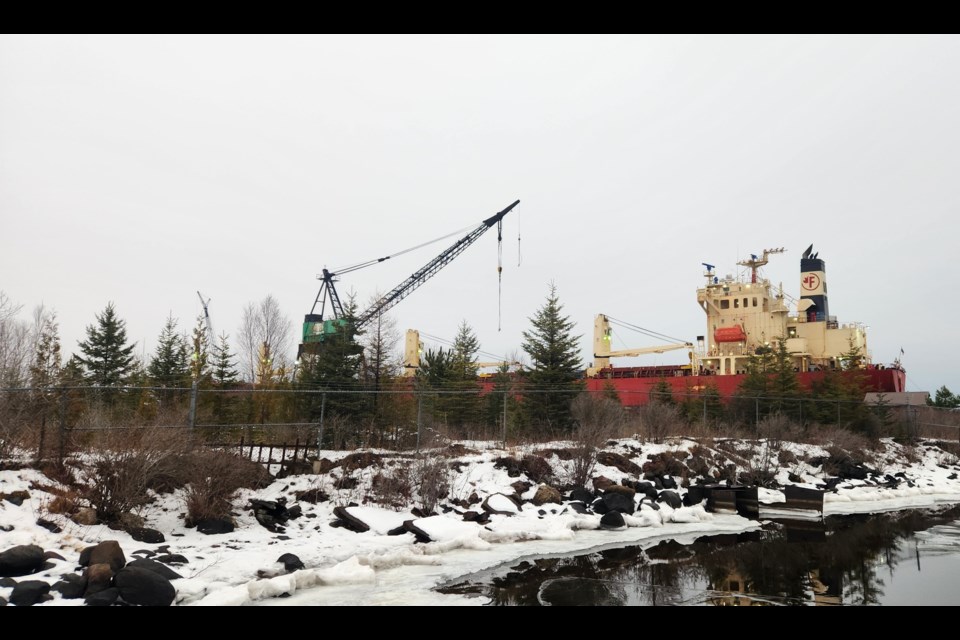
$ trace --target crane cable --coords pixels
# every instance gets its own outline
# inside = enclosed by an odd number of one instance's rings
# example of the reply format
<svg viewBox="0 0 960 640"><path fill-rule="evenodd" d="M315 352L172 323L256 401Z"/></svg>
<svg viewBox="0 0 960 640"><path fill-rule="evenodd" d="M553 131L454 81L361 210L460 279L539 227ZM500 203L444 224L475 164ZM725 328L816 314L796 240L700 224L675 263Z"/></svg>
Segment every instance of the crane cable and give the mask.
<svg viewBox="0 0 960 640"><path fill-rule="evenodd" d="M497 269L498 275L498 332L500 332L502 327L502 245L502 217L498 222L498 265Z"/></svg>
<svg viewBox="0 0 960 640"><path fill-rule="evenodd" d="M475 224L459 230L400 251L384 257L370 260L336 270L331 272L335 275L347 273L364 268L413 251L460 234L475 228Z"/></svg>

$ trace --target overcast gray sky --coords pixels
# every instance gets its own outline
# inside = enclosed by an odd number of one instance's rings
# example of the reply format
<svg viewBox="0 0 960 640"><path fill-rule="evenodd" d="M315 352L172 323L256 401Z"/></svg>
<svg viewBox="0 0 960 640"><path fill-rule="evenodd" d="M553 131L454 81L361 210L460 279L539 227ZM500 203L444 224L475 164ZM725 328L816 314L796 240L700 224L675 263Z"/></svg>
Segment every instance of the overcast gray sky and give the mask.
<svg viewBox="0 0 960 640"><path fill-rule="evenodd" d="M230 37L226 36L1 36L0 41L0 289L27 308L42 302L58 311L65 351L72 352L96 314L112 299L132 338L150 352L169 312L188 328L201 309L196 290L209 297L214 326L235 336L244 304L274 294L298 331L317 293L316 273L394 252L479 222L519 198L522 204L505 219L502 330L498 332L496 235L491 231L392 311L400 326L452 339L461 318L470 321L487 352L504 354L516 349L551 280L581 334L587 362L593 317L601 312L665 334L691 340L706 329L695 295L705 261L733 274L736 260L769 247L786 247L765 272L797 297L800 255L811 242L826 261L831 311L841 322L864 321L875 362L891 362L903 348L909 390L960 389L955 336L960 304L955 294L960 164L960 41L957 37L397 36ZM442 243L345 277L338 289L366 297L391 288L443 249ZM651 339L620 331L617 348L655 344ZM683 353L645 357L648 364L683 361ZM517 267L517 228L522 233L522 264Z"/></svg>

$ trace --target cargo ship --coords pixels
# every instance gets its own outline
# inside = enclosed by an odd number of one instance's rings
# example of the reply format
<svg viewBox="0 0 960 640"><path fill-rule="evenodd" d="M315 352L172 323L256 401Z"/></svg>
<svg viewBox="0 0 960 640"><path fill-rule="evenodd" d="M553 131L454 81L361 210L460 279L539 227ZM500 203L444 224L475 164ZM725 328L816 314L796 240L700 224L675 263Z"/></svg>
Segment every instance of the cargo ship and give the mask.
<svg viewBox="0 0 960 640"><path fill-rule="evenodd" d="M660 346L611 351L610 318L602 313L595 318L593 344L594 362L585 375L587 388L592 391L615 389L625 407L649 403L651 390L664 380L678 399L696 395L709 388L716 389L723 398L735 394L745 378L750 357L776 346L783 340L792 360L801 387L807 389L827 371L848 368L846 360L854 354L868 392L904 392L906 374L898 359L888 365L873 363L867 341L866 326L857 322L841 324L829 309L825 262L810 245L803 254L800 263L800 299L785 296L782 285L775 287L760 272L772 255L783 253L784 249L768 249L736 264L745 268L739 277L719 276L714 265L703 263L705 284L697 290L697 300L705 315L707 331L693 343L676 341ZM688 351L689 363L672 365L615 367L610 359L679 349Z"/></svg>

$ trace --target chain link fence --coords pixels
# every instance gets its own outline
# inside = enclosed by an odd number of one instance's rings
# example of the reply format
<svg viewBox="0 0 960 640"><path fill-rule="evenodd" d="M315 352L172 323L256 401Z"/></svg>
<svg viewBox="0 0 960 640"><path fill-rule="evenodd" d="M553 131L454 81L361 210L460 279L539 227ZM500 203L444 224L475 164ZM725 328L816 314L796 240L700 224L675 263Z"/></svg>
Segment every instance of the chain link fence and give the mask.
<svg viewBox="0 0 960 640"><path fill-rule="evenodd" d="M570 401L582 391L566 389L418 389L414 387L373 390L349 389L310 389L121 387L111 388L0 388L0 460L15 448L35 452L36 460L61 459L72 450L96 445L106 434L165 429L178 430L212 446L237 447L246 454L263 456L264 447L293 451L305 460L307 451L377 448L399 451L419 450L445 440L466 440L504 443L542 441L570 435ZM843 399L754 397L721 398L700 394L664 393L590 392L596 399L617 399L626 406L622 435L638 435L655 440L672 435L760 438L767 416L780 415L800 430L814 426L851 429L869 436L923 437L954 441L960 438L960 412L925 406L897 406L882 402L872 405Z"/></svg>

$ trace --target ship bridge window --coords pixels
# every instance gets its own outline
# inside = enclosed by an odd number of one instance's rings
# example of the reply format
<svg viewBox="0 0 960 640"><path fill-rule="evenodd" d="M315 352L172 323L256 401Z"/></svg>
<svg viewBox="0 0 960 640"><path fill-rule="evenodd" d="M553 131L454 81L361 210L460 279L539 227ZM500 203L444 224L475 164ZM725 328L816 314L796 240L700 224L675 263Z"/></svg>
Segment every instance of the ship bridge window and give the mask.
<svg viewBox="0 0 960 640"><path fill-rule="evenodd" d="M739 298L735 298L734 301L734 307L735 309L740 307L740 300Z"/></svg>
<svg viewBox="0 0 960 640"><path fill-rule="evenodd" d="M743 307L745 308L749 307L749 299L745 297L744 299L743 297Z"/></svg>
<svg viewBox="0 0 960 640"><path fill-rule="evenodd" d="M727 309L730 307L728 299L721 299L720 302L720 307L722 310Z"/></svg>
<svg viewBox="0 0 960 640"><path fill-rule="evenodd" d="M758 305L757 299L758 298L754 297L752 299L752 305L753 307L757 307Z"/></svg>

